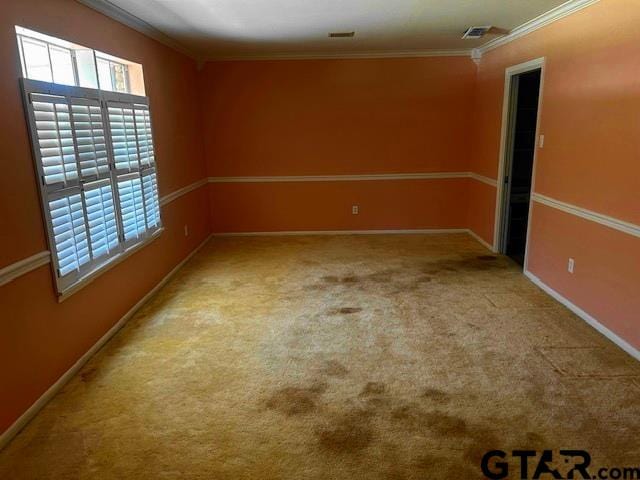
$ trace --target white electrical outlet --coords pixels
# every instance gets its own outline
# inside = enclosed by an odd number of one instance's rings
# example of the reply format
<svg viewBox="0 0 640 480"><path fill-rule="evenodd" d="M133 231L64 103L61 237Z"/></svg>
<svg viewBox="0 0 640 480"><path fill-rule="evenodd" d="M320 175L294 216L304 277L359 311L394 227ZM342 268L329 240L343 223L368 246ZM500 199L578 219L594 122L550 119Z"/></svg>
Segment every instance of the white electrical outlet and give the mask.
<svg viewBox="0 0 640 480"><path fill-rule="evenodd" d="M569 258L568 263L567 269L569 273L574 273L574 270L575 262L573 258Z"/></svg>
<svg viewBox="0 0 640 480"><path fill-rule="evenodd" d="M189 234L188 225L184 225L184 234L186 238Z"/></svg>
<svg viewBox="0 0 640 480"><path fill-rule="evenodd" d="M542 148L544 147L544 135L541 134L539 137L539 147Z"/></svg>
<svg viewBox="0 0 640 480"><path fill-rule="evenodd" d="M355 205L353 206L352 207L352 214L355 215L359 214L359 206Z"/></svg>

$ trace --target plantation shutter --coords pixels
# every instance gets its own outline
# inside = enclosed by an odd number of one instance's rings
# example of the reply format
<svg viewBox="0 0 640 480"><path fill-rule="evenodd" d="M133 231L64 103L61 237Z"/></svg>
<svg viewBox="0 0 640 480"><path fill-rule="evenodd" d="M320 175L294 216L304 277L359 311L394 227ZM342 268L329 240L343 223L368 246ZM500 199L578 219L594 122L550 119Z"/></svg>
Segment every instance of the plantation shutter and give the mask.
<svg viewBox="0 0 640 480"><path fill-rule="evenodd" d="M148 105L131 101L108 101L107 105L112 148L114 157L119 202L122 214L122 224L125 246L151 233L161 226L155 164L155 157L150 114Z"/></svg>
<svg viewBox="0 0 640 480"><path fill-rule="evenodd" d="M153 236L161 227L154 149L149 107L146 98L129 95L23 79L23 91L35 162L39 177L39 184L59 293L63 293L128 249Z"/></svg>
<svg viewBox="0 0 640 480"><path fill-rule="evenodd" d="M80 170L83 179L101 178L110 177L109 161L107 152L104 126L102 116L102 106L98 100L73 99L71 107L72 111L73 129L76 137Z"/></svg>
<svg viewBox="0 0 640 480"><path fill-rule="evenodd" d="M36 139L34 150L40 163L42 179L46 187L50 190L78 185L78 167L71 125L68 99L62 96L39 94L32 94L30 100L31 110Z"/></svg>
<svg viewBox="0 0 640 480"><path fill-rule="evenodd" d="M92 253L94 259L100 258L113 252L117 252L119 243L118 231L111 178L85 185L84 196Z"/></svg>

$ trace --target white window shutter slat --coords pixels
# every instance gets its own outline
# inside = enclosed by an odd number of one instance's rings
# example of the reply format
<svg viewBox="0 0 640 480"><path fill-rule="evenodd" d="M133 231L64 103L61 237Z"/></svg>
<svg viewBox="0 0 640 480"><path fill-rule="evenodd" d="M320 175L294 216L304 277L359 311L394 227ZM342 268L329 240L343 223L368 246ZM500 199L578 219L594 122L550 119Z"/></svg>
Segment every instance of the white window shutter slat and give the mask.
<svg viewBox="0 0 640 480"><path fill-rule="evenodd" d="M142 188L140 176L136 174L135 176L127 175L119 178L117 183L123 233L125 241L138 238L142 236L146 229Z"/></svg>
<svg viewBox="0 0 640 480"><path fill-rule="evenodd" d="M160 226L160 216L159 201L156 175L155 170L152 170L147 173L143 174L142 180L144 197L145 216L147 228L151 229Z"/></svg>
<svg viewBox="0 0 640 480"><path fill-rule="evenodd" d="M96 260L117 250L119 242L118 237L118 232L112 186L110 179L92 184L85 185L84 196L88 226L92 259Z"/></svg>
<svg viewBox="0 0 640 480"><path fill-rule="evenodd" d="M139 160L138 151L134 112L132 106L113 106L110 104L108 111L109 123L115 167L119 172L130 172L139 170L140 166Z"/></svg>
<svg viewBox="0 0 640 480"><path fill-rule="evenodd" d="M78 271L82 266L90 261L90 256L84 214L84 209L80 193L76 191L70 194L51 200L48 204L52 225L54 245L60 276L64 276L74 271Z"/></svg>
<svg viewBox="0 0 640 480"><path fill-rule="evenodd" d="M38 155L41 164L44 184L48 186L66 187L78 184L78 170L69 109L66 97L49 95L33 94L31 98L31 106L35 122L34 126L38 144L35 150Z"/></svg>
<svg viewBox="0 0 640 480"><path fill-rule="evenodd" d="M72 100L71 111L72 109L73 129L76 139L80 168L83 179L102 178L109 175L109 162L106 145L104 125L103 124L100 102L96 101L90 102L81 102Z"/></svg>
<svg viewBox="0 0 640 480"><path fill-rule="evenodd" d="M138 143L140 163L142 167L151 167L154 163L154 148L151 127L151 121L148 107L144 105L134 105L136 133Z"/></svg>

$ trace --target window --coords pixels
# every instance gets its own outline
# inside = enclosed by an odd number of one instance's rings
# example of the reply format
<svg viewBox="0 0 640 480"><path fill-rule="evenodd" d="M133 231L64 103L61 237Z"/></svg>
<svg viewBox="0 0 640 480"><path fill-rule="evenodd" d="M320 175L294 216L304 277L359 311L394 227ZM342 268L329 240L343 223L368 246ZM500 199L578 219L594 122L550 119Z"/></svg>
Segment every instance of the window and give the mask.
<svg viewBox="0 0 640 480"><path fill-rule="evenodd" d="M48 233L48 237L59 295L67 294L110 264L155 237L162 229L158 194L156 164L148 98L121 92L129 89L126 64L102 57L110 83L103 89L87 88L77 85L83 75L77 67L76 56L73 49L36 38L19 38L24 73L30 77L21 80L27 117ZM98 67L99 86L104 87L99 63L93 63Z"/></svg>
<svg viewBox="0 0 640 480"><path fill-rule="evenodd" d="M16 31L21 60L23 75L26 78L67 85L140 95L144 95L144 83L141 65L100 52L63 40L36 32L16 25Z"/></svg>
<svg viewBox="0 0 640 480"><path fill-rule="evenodd" d="M120 92L129 92L129 74L127 65L97 56L96 58L99 84L101 89Z"/></svg>

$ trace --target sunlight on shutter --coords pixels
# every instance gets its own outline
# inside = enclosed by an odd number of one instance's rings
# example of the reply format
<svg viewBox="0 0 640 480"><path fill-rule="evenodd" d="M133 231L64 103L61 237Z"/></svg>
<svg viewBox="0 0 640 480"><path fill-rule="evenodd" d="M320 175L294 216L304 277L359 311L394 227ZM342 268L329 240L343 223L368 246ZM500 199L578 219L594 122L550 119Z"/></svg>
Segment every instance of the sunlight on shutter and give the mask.
<svg viewBox="0 0 640 480"><path fill-rule="evenodd" d="M74 99L71 106L72 110L73 128L76 138L81 174L83 178L94 176L97 177L102 177L109 174L109 164L106 145L104 128L101 111L101 107L99 101L79 103L79 100Z"/></svg>
<svg viewBox="0 0 640 480"><path fill-rule="evenodd" d="M79 268L90 260L83 206L80 194L76 193L49 201L48 205L52 223L53 237L60 276L63 276Z"/></svg>
<svg viewBox="0 0 640 480"><path fill-rule="evenodd" d="M78 179L78 172L69 111L66 98L57 96L33 94L31 98L39 153L45 184L50 185L61 184L65 186Z"/></svg>
<svg viewBox="0 0 640 480"><path fill-rule="evenodd" d="M149 167L153 165L154 161L154 151L153 140L151 130L151 124L149 111L147 106L143 105L135 105L135 122L138 145L139 150L140 164L144 167Z"/></svg>
<svg viewBox="0 0 640 480"><path fill-rule="evenodd" d="M118 171L135 171L139 169L139 161L133 108L109 106L108 111L109 122L115 166Z"/></svg>
<svg viewBox="0 0 640 480"><path fill-rule="evenodd" d="M122 229L126 240L139 237L146 231L145 219L141 181L139 176L128 178L118 177L118 194L121 213Z"/></svg>
<svg viewBox="0 0 640 480"><path fill-rule="evenodd" d="M112 187L109 180L105 180L94 184L86 184L84 194L89 230L90 245L93 259L96 259L113 251L118 249L118 236Z"/></svg>
<svg viewBox="0 0 640 480"><path fill-rule="evenodd" d="M144 197L144 202L146 218L147 228L152 228L160 225L160 212L157 185L156 174L153 170L151 173L145 174L142 178Z"/></svg>

